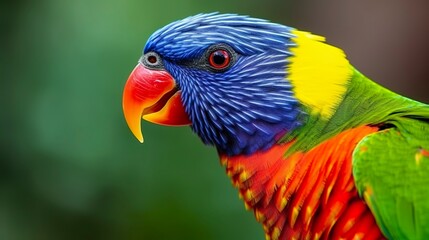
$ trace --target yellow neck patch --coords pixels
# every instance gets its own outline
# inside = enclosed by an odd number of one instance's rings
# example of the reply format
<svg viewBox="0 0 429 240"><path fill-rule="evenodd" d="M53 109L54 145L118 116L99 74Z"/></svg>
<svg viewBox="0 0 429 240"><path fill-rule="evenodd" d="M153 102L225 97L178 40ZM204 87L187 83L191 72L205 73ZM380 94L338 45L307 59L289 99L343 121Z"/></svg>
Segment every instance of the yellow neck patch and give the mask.
<svg viewBox="0 0 429 240"><path fill-rule="evenodd" d="M297 46L289 48L293 55L289 59L288 70L288 79L294 87L294 92L297 99L303 104L313 111L314 114L318 114L325 119L329 119L335 112L335 110L341 101L347 89L347 85L352 74L352 68L345 56L344 52L340 49L324 43L326 38L305 32L294 30L291 33L297 37L291 39Z"/></svg>

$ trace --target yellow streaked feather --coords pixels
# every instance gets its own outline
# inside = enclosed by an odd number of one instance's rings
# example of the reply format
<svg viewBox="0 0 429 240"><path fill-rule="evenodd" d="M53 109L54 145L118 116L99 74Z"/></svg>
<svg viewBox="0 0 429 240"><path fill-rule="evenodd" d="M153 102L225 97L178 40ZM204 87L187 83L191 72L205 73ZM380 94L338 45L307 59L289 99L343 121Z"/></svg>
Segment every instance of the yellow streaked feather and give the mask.
<svg viewBox="0 0 429 240"><path fill-rule="evenodd" d="M272 239L278 239L281 233L281 230L277 227L275 227L272 233Z"/></svg>
<svg viewBox="0 0 429 240"><path fill-rule="evenodd" d="M294 30L292 32L296 37L291 40L297 45L290 48L292 55L289 59L288 72L288 79L294 87L294 91L295 95L299 101L311 109L313 113L318 114L325 119L329 119L334 113L336 108L347 90L347 85L352 74L352 68L345 56L344 52L340 49L324 43L325 39L324 37L311 34L311 33Z"/></svg>

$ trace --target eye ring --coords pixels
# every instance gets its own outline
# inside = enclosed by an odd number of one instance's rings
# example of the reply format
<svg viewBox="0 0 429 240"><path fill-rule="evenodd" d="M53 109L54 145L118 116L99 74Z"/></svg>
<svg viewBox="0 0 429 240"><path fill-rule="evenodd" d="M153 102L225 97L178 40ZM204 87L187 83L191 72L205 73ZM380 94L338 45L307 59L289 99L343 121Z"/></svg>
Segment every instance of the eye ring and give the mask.
<svg viewBox="0 0 429 240"><path fill-rule="evenodd" d="M226 50L222 49L218 49L211 52L208 59L209 65L213 68L217 70L222 70L226 68L230 65L231 61L231 54Z"/></svg>
<svg viewBox="0 0 429 240"><path fill-rule="evenodd" d="M161 68L163 66L161 57L155 52L149 52L145 54L144 54L141 60L142 63L146 66L150 68L156 69Z"/></svg>
<svg viewBox="0 0 429 240"><path fill-rule="evenodd" d="M204 68L213 72L224 72L228 70L236 61L238 57L238 55L233 48L226 44L222 43L218 43L209 47L206 51L202 60L203 62Z"/></svg>

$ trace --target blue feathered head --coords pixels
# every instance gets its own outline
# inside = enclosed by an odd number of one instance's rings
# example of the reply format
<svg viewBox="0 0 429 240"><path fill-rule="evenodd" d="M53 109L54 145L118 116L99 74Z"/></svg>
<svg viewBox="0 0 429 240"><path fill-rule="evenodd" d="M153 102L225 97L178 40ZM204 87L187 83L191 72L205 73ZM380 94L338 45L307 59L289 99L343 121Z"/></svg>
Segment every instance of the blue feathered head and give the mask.
<svg viewBox="0 0 429 240"><path fill-rule="evenodd" d="M149 38L139 63L128 81L124 94L124 112L133 107L126 107L135 103L137 110L129 110L128 115L140 115L132 118L144 118L150 121L167 125L185 125L189 123L196 134L207 144L215 145L220 152L229 155L248 154L271 147L283 135L300 125L300 111L298 102L294 95L291 84L287 78L288 59L291 55L289 49L293 45L291 28L259 19L232 14L201 14L171 23L157 31ZM129 121L127 116L128 125L136 125L135 135L141 129L136 124L137 120ZM138 101L148 102L144 107Z"/></svg>

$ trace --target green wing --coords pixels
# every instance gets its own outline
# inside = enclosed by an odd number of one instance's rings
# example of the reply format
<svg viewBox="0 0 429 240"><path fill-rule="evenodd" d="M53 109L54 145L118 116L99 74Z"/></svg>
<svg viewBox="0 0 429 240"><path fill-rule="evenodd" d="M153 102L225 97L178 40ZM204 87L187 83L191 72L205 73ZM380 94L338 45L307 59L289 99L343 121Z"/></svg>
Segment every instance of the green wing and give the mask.
<svg viewBox="0 0 429 240"><path fill-rule="evenodd" d="M360 142L354 152L353 159L353 173L358 191L370 208L384 234L390 239L429 239L429 110L418 117L414 116L398 118L388 123L391 127L368 136Z"/></svg>

